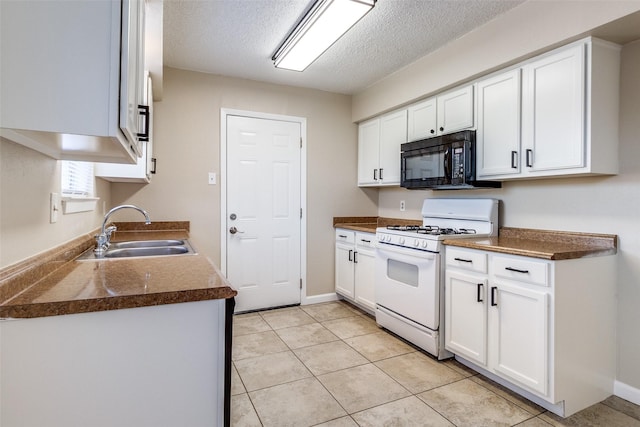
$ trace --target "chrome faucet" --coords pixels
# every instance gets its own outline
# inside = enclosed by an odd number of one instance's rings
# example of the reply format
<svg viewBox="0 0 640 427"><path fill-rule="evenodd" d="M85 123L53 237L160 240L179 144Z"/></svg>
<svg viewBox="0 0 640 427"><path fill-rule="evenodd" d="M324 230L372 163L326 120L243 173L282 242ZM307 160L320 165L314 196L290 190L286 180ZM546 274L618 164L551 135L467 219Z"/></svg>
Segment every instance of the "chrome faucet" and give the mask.
<svg viewBox="0 0 640 427"><path fill-rule="evenodd" d="M96 235L96 247L94 250L96 257L101 257L108 248L110 244L110 239L113 232L117 230L116 226L112 226L106 227L108 220L113 213L121 209L130 208L138 211L145 216L145 224L150 224L151 222L149 215L146 211L134 205L120 205L113 208L106 213L102 225L100 234Z"/></svg>

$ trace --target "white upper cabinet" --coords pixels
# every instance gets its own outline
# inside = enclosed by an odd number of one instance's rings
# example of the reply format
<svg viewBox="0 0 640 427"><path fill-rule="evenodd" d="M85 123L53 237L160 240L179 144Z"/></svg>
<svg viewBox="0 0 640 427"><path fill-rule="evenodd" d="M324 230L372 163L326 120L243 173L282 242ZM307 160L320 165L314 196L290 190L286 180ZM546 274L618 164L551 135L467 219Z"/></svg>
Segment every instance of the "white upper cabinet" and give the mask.
<svg viewBox="0 0 640 427"><path fill-rule="evenodd" d="M358 185L362 186L367 185L378 185L379 156L380 134L380 119L376 118L360 124L359 126L358 147Z"/></svg>
<svg viewBox="0 0 640 427"><path fill-rule="evenodd" d="M105 1L81 1L51 0L39 2L31 1L0 2L2 69L0 80L0 135L57 159L133 163L143 150L137 136L139 131L138 106L142 98L144 45L144 0Z"/></svg>
<svg viewBox="0 0 640 427"><path fill-rule="evenodd" d="M149 136L148 141L143 143L142 152L142 156L138 158L135 165L128 164L106 163L95 163L94 172L96 177L99 177L108 181L116 182L148 183L151 181L152 175L156 173L156 160L153 156L153 91L152 80L148 76L147 81L147 89L144 95L144 104L149 106L149 111L148 121L146 124Z"/></svg>
<svg viewBox="0 0 640 427"><path fill-rule="evenodd" d="M436 135L437 129L437 105L436 98L434 97L408 107L408 142L415 141L428 138Z"/></svg>
<svg viewBox="0 0 640 427"><path fill-rule="evenodd" d="M381 186L400 185L400 145L407 141L407 110L401 110L370 120L359 125L358 166L358 186Z"/></svg>
<svg viewBox="0 0 640 427"><path fill-rule="evenodd" d="M408 107L408 141L415 141L474 127L474 110L473 85L468 85L412 105Z"/></svg>
<svg viewBox="0 0 640 427"><path fill-rule="evenodd" d="M569 168L582 168L585 163L584 148L585 100L586 96L585 85L586 72L585 67L585 46L580 44L526 64L523 68L524 79L523 102L523 129L524 167L531 172Z"/></svg>
<svg viewBox="0 0 640 427"><path fill-rule="evenodd" d="M135 141L139 156L142 152L142 143L138 143L139 136L143 133L139 125L139 105L143 105L145 92L144 65L145 6L142 0L122 0L122 28L121 33L122 37L121 44L122 53L121 58L120 95L121 99L120 106L120 126L128 141Z"/></svg>
<svg viewBox="0 0 640 427"><path fill-rule="evenodd" d="M473 85L469 85L464 87L451 91L437 97L437 112L438 134L446 134L465 129L474 127L474 112Z"/></svg>
<svg viewBox="0 0 640 427"><path fill-rule="evenodd" d="M477 172L479 176L510 175L520 173L520 167L521 99L521 72L519 68L481 81L477 83L478 103L478 120L476 136L477 150Z"/></svg>
<svg viewBox="0 0 640 427"><path fill-rule="evenodd" d="M491 76L478 82L478 120L477 135L478 149L477 164L478 178L493 179L531 178L570 175L615 174L618 170L618 105L620 46L599 40L588 38L550 52L518 65L509 71Z"/></svg>

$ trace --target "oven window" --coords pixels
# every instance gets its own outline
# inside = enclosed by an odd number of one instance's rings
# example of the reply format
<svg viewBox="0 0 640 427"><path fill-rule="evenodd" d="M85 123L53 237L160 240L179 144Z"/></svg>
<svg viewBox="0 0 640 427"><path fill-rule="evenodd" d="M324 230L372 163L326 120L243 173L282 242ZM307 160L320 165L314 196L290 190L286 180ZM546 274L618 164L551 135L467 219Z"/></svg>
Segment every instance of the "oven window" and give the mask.
<svg viewBox="0 0 640 427"><path fill-rule="evenodd" d="M397 281L414 287L418 287L418 266L413 264L406 263L392 259L387 259L387 275L389 278Z"/></svg>
<svg viewBox="0 0 640 427"><path fill-rule="evenodd" d="M418 155L405 157L405 179L409 180L413 179L436 178L440 178L444 177L444 152L440 151L430 153L425 153Z"/></svg>

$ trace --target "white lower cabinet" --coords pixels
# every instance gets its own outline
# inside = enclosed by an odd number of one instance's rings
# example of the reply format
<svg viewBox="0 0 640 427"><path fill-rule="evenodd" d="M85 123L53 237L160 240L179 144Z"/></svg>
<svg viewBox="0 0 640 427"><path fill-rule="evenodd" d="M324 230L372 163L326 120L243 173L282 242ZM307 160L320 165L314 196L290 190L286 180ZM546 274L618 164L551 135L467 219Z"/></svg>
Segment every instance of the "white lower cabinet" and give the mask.
<svg viewBox="0 0 640 427"><path fill-rule="evenodd" d="M0 426L36 426L99 427L122 426L150 427L161 426L222 426L224 422L225 380L225 314L228 307L225 300L202 301L36 318L0 320Z"/></svg>
<svg viewBox="0 0 640 427"><path fill-rule="evenodd" d="M335 261L335 288L337 293L365 309L372 312L375 308L375 234L358 232L342 229L336 229Z"/></svg>
<svg viewBox="0 0 640 427"><path fill-rule="evenodd" d="M606 256L558 261L552 261L471 249L447 247L445 281L445 347L463 362L557 414L567 416L596 403L612 394L615 375L615 280L615 256Z"/></svg>
<svg viewBox="0 0 640 427"><path fill-rule="evenodd" d="M549 318L548 305L550 298L549 292L541 291L527 288L516 283L506 283L497 283L489 288L489 305L488 316L489 342L490 364L496 372L505 377L544 395L548 393L548 364L549 354L547 346L548 340L548 322Z"/></svg>

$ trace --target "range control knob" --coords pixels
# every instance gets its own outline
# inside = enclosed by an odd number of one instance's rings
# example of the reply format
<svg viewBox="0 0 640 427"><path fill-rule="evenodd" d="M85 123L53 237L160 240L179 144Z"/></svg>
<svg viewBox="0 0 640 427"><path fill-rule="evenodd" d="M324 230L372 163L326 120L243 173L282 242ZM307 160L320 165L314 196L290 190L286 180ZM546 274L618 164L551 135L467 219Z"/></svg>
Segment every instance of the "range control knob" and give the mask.
<svg viewBox="0 0 640 427"><path fill-rule="evenodd" d="M425 248L427 248L428 244L428 243L425 239L422 243L422 247Z"/></svg>
<svg viewBox="0 0 640 427"><path fill-rule="evenodd" d="M400 237L399 240L399 242L402 246L405 242L405 241L404 237Z"/></svg>
<svg viewBox="0 0 640 427"><path fill-rule="evenodd" d="M420 241L419 239L415 239L414 241L414 245L415 247L419 247L420 245Z"/></svg>

